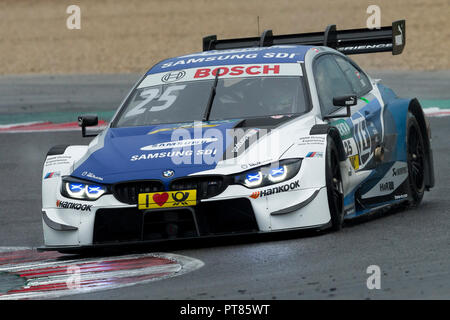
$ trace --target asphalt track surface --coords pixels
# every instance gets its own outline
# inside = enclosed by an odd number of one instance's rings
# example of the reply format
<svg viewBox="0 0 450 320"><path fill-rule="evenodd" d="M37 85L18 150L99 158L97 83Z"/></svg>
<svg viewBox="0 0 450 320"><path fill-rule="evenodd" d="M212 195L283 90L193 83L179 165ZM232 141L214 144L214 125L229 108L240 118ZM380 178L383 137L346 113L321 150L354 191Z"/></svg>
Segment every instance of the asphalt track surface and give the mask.
<svg viewBox="0 0 450 320"><path fill-rule="evenodd" d="M202 268L181 276L135 286L63 297L64 299L450 299L450 176L449 165L450 138L449 117L430 118L436 178L436 187L426 194L420 208L405 210L393 210L350 222L340 232L328 233L295 232L265 236L230 237L215 241L183 241L146 248L141 252L167 252L199 259L205 264ZM43 243L41 216L41 170L45 155L49 148L57 144L87 144L90 140L81 138L80 132L0 133L0 247L40 247ZM136 75L103 76L7 77L0 78L0 116L22 112L81 111L115 109L138 76ZM450 72L404 73L400 80L391 72L373 72L374 77L382 77L400 96L416 96L423 99L450 99ZM367 268L372 265L380 266L381 274L381 289L369 290L366 285L368 277Z"/></svg>

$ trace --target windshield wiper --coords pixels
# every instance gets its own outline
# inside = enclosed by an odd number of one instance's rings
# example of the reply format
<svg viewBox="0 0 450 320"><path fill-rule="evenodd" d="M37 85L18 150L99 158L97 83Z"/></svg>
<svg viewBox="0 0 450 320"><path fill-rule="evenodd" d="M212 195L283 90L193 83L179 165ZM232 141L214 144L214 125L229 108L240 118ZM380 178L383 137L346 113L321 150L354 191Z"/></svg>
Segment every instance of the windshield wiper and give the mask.
<svg viewBox="0 0 450 320"><path fill-rule="evenodd" d="M213 103L216 93L216 88L218 83L218 79L220 71L220 68L218 68L217 71L214 81L213 85L211 88L211 90L207 106L203 117L203 121L208 121L211 111Z"/></svg>

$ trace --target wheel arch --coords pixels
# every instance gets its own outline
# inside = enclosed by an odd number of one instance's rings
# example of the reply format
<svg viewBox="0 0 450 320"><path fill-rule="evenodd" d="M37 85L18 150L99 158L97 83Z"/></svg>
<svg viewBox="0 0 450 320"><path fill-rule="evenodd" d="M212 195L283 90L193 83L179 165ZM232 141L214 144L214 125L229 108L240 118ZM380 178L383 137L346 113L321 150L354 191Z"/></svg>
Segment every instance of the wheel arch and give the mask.
<svg viewBox="0 0 450 320"><path fill-rule="evenodd" d="M51 147L47 153L46 157L53 155L57 155L64 154L66 149L71 145L56 145L52 147Z"/></svg>
<svg viewBox="0 0 450 320"><path fill-rule="evenodd" d="M389 100L384 109L385 130L390 128L385 127L388 125L388 117L386 113L390 113L394 120L393 125L396 127L389 129L396 132L401 140L397 141L397 149L402 148L406 148L406 144L405 141L407 133L406 122L407 124L408 113L411 113L416 119L419 125L425 149L425 167L424 171L425 179L425 187L427 191L435 185L433 158L429 133L429 126L420 104L417 98L409 99L402 99L397 98Z"/></svg>
<svg viewBox="0 0 450 320"><path fill-rule="evenodd" d="M347 159L340 134L337 128L328 124L317 124L312 127L310 131L310 135L321 134L326 134L334 140L336 146L338 151L339 161L344 161Z"/></svg>
<svg viewBox="0 0 450 320"><path fill-rule="evenodd" d="M410 100L408 107L408 112L414 115L420 127L421 133L425 148L426 159L425 164L425 186L427 190L433 187L435 183L434 178L434 169L432 152L431 145L431 139L428 120L427 122L421 106L417 98L415 98Z"/></svg>

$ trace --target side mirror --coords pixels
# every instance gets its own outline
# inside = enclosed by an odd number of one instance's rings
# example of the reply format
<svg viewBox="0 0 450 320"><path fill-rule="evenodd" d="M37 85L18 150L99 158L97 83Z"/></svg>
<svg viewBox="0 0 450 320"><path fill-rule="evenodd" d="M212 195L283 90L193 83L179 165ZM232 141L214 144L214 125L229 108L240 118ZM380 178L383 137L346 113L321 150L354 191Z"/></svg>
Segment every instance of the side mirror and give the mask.
<svg viewBox="0 0 450 320"><path fill-rule="evenodd" d="M325 119L329 119L346 117L350 117L351 115L351 111L350 107L356 105L357 105L357 96L355 95L343 95L345 96L341 96L333 97L333 105L339 107L346 107L346 114L338 114L328 115L322 118Z"/></svg>
<svg viewBox="0 0 450 320"><path fill-rule="evenodd" d="M78 125L81 127L82 131L82 136L85 137L90 137L98 135L96 134L86 134L86 127L95 126L99 125L98 124L98 116L96 115L80 115L82 116L78 116Z"/></svg>
<svg viewBox="0 0 450 320"><path fill-rule="evenodd" d="M347 107L353 106L357 104L357 96L355 95L347 95L343 96L333 97L333 104L334 106Z"/></svg>

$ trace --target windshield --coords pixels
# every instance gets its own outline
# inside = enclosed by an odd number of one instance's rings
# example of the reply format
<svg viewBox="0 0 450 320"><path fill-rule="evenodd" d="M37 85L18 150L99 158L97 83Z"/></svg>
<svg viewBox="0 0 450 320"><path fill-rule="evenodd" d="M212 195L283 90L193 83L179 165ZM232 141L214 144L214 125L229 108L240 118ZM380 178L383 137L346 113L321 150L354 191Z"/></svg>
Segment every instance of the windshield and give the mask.
<svg viewBox="0 0 450 320"><path fill-rule="evenodd" d="M269 75L265 76L237 77L222 78L222 74L219 74L215 97L211 109L209 120L240 119L304 113L308 110L305 95L305 90L302 77L297 75L279 76ZM179 81L146 86L152 82L144 80L132 94L127 101L115 121L115 127L144 126L148 125L197 121L201 121L207 107L209 98L214 81L213 72L207 80ZM170 74L164 76L170 79ZM172 80L178 78L172 75Z"/></svg>

